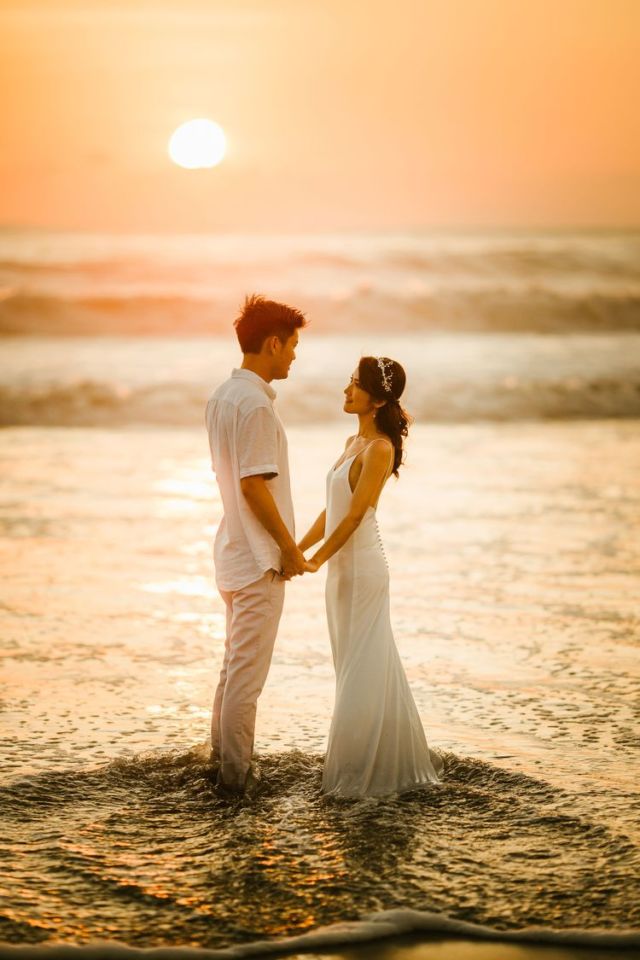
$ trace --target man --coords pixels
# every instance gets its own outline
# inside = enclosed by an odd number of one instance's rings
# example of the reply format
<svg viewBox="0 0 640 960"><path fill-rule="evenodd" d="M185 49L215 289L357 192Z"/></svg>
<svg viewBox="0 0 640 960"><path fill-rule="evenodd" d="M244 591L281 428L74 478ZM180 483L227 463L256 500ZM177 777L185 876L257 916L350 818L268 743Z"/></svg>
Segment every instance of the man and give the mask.
<svg viewBox="0 0 640 960"><path fill-rule="evenodd" d="M211 759L218 767L218 784L224 791L241 793L255 789L257 775L251 764L257 703L267 676L284 599L284 581L304 572L304 559L294 540L294 522L285 431L273 405L276 394L269 383L287 378L298 341L298 330L307 324L302 312L256 295L246 299L242 312L234 324L243 355L242 365L212 394L205 413L212 460L225 512L215 538L214 557L217 585L226 607L226 638L223 664L213 706L211 730Z"/></svg>

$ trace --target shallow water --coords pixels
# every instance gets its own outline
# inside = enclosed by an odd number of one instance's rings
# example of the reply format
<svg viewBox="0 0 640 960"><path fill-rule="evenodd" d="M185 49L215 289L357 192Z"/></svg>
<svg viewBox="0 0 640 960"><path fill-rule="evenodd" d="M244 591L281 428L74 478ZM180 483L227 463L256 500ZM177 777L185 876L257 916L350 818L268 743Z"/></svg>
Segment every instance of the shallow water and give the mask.
<svg viewBox="0 0 640 960"><path fill-rule="evenodd" d="M503 929L530 925L618 929L640 926L637 761L638 701L640 441L636 422L415 427L405 474L385 491L378 516L392 575L392 611L396 637L431 745L446 751L448 771L442 787L397 799L337 803L319 793L321 758L330 716L333 679L322 603L323 575L291 583L270 679L260 702L256 739L267 787L254 802L225 803L214 793L205 760L210 703L222 644L222 606L211 581L211 540L220 509L207 463L204 430L11 429L0 434L3 463L2 737L0 940L88 942L102 937L137 944L223 945L294 934L391 908L416 908ZM321 507L325 472L342 443L337 427L289 430L295 503L301 531Z"/></svg>
<svg viewBox="0 0 640 960"><path fill-rule="evenodd" d="M628 875L638 848L619 830L606 827L596 814L579 813L570 797L546 783L472 759L450 757L446 782L441 788L387 800L341 803L324 799L320 791L321 758L308 753L288 753L264 758L265 791L256 801L230 803L217 797L204 764L185 752L172 757L119 761L100 771L42 775L2 790L5 841L21 852L20 860L4 878L17 880L6 915L4 936L28 941L54 937L78 942L119 937L134 945L173 943L214 946L298 933L377 910L410 905L497 927L536 925L554 926L637 925L639 885Z"/></svg>

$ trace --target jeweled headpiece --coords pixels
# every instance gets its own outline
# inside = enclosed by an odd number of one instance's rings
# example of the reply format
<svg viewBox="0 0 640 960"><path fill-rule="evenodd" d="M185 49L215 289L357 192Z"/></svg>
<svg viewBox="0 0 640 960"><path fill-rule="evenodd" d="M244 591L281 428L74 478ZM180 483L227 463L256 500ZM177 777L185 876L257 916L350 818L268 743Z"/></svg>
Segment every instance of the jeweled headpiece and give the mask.
<svg viewBox="0 0 640 960"><path fill-rule="evenodd" d="M383 387L386 392L391 393L391 373L387 371L393 367L393 362L382 357L377 357L377 363L381 372Z"/></svg>

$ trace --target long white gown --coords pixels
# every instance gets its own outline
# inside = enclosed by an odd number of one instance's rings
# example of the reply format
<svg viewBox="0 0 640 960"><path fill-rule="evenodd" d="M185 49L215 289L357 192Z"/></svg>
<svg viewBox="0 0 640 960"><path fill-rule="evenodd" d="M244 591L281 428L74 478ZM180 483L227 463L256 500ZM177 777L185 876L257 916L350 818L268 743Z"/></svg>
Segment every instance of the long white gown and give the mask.
<svg viewBox="0 0 640 960"><path fill-rule="evenodd" d="M323 773L322 788L327 794L343 797L382 796L440 782L438 774L443 770L443 758L429 749L419 715L395 644L390 621L389 596L389 573L373 506L369 507L359 526L343 547L329 559L326 586L326 607L336 678L335 703ZM328 473L325 537L329 536L348 511L352 495L348 477L355 454Z"/></svg>

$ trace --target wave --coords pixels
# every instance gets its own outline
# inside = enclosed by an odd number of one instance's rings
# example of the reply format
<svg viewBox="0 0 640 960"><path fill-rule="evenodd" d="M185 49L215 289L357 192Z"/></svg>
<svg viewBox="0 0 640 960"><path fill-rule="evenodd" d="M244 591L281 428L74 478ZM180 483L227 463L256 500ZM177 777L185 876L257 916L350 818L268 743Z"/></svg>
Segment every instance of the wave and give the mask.
<svg viewBox="0 0 640 960"><path fill-rule="evenodd" d="M488 383L450 380L433 385L427 382L414 388L410 405L412 414L418 422L447 423L478 421L504 422L526 420L640 418L640 381L631 375L626 379L621 376L561 376L543 380L527 380L507 376ZM71 383L0 386L0 426L36 425L47 426L119 426L132 425L201 426L209 390L201 384L170 382L134 387L91 379ZM286 423L293 424L333 422L343 418L341 405L336 399L340 394L340 385L305 381L279 399L279 410Z"/></svg>
<svg viewBox="0 0 640 960"><path fill-rule="evenodd" d="M11 960L67 960L71 955L81 960L139 960L151 957L155 960L227 960L238 958L317 952L332 952L337 948L350 951L355 946L418 933L426 938L542 945L630 950L640 948L640 930L574 929L561 930L542 927L529 927L513 930L503 930L489 926L467 922L442 914L405 908L371 913L362 920L333 924L299 936L269 940L259 940L222 949L209 949L205 947L156 946L152 948L138 948L116 941L98 941L87 944L52 944L22 945L0 944L0 958Z"/></svg>
<svg viewBox="0 0 640 960"><path fill-rule="evenodd" d="M357 283L328 296L283 294L283 299L299 303L313 324L314 330L324 333L369 331L516 332L562 333L577 332L640 331L640 293L562 294L534 286L521 290L500 287L466 290L444 287L428 293L387 293L364 283ZM71 297L27 294L8 287L0 300L0 335L84 336L125 335L198 336L229 332L231 320L237 313L238 300L223 297L155 295Z"/></svg>
<svg viewBox="0 0 640 960"><path fill-rule="evenodd" d="M465 277L509 277L525 281L532 279L545 280L570 277L574 279L607 278L621 282L636 283L640 281L640 241L627 239L624 243L599 245L588 242L567 244L557 241L538 243L523 239L519 241L472 244L471 249L448 249L433 245L429 251L421 249L388 251L381 258L382 262L399 269L429 274Z"/></svg>
<svg viewBox="0 0 640 960"><path fill-rule="evenodd" d="M0 269L71 267L79 271L97 264L116 266L120 264L171 265L191 264L206 269L231 265L268 266L299 263L310 267L370 265L376 267L386 264L403 268L429 269L435 265L467 273L543 271L554 275L579 272L619 275L638 278L640 274L640 234L637 230L528 232L429 232L345 234L251 235L230 234L120 235L13 231L0 229Z"/></svg>
<svg viewBox="0 0 640 960"><path fill-rule="evenodd" d="M204 300L200 301L188 298L158 296L65 298L9 293L0 303L0 335L88 336L105 335L150 335L177 336L210 334L229 330L229 313Z"/></svg>

